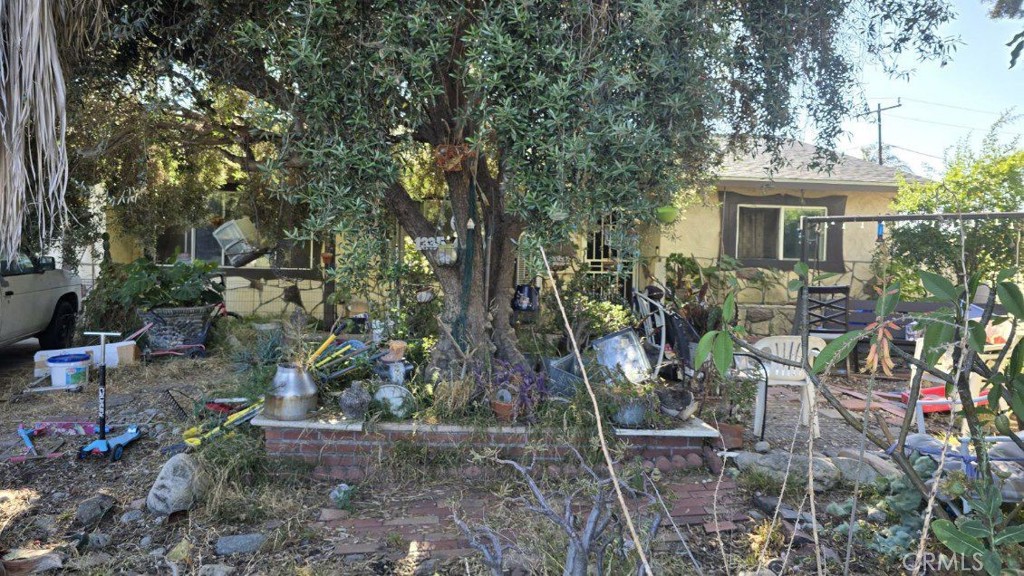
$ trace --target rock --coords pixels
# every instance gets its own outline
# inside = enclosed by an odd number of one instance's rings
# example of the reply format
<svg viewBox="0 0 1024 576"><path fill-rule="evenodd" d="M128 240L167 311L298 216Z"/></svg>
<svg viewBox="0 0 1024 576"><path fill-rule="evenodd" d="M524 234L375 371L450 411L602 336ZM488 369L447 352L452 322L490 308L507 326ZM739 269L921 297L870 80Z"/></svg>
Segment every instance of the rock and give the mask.
<svg viewBox="0 0 1024 576"><path fill-rule="evenodd" d="M688 467L687 462L685 457L681 454L677 454L672 456L671 461L672 466L677 469L684 469Z"/></svg>
<svg viewBox="0 0 1024 576"><path fill-rule="evenodd" d="M806 482L806 474L808 467L808 456L794 453L790 464L790 454L780 450L775 450L765 454L759 454L755 452L739 452L734 459L738 468L742 471L753 470L762 472L781 482L787 478L787 466L790 482L797 481ZM841 477L839 470L829 459L816 455L813 459L814 489L819 492L830 489L835 486Z"/></svg>
<svg viewBox="0 0 1024 576"><path fill-rule="evenodd" d="M167 427L165 424L159 423L154 426L154 431L155 431L157 435L159 435L165 431Z"/></svg>
<svg viewBox="0 0 1024 576"><path fill-rule="evenodd" d="M198 576L228 576L234 573L236 569L230 566L223 564L210 564L201 566L198 572Z"/></svg>
<svg viewBox="0 0 1024 576"><path fill-rule="evenodd" d="M672 466L671 462L667 457L663 456L658 456L655 461L655 467L663 473L668 473L672 471Z"/></svg>
<svg viewBox="0 0 1024 576"><path fill-rule="evenodd" d="M842 480L850 484L858 483L861 485L872 484L878 479L879 475L877 471L867 463L851 458L837 456L832 458L831 461L839 470Z"/></svg>
<svg viewBox="0 0 1024 576"><path fill-rule="evenodd" d="M764 568L754 571L739 571L736 576L777 576L775 572L766 568Z"/></svg>
<svg viewBox="0 0 1024 576"><path fill-rule="evenodd" d="M142 521L144 517L144 513L140 510L134 509L126 512L122 515L120 519L120 523L124 524L128 524Z"/></svg>
<svg viewBox="0 0 1024 576"><path fill-rule="evenodd" d="M250 553L258 551L266 539L265 535L257 533L220 537L217 541L215 547L215 551L217 555L226 555Z"/></svg>
<svg viewBox="0 0 1024 576"><path fill-rule="evenodd" d="M368 391L364 389L362 381L354 381L351 385L342 392L339 398L338 402L341 409L346 418L353 420L364 420L369 404L372 399Z"/></svg>
<svg viewBox="0 0 1024 576"><path fill-rule="evenodd" d="M418 566L412 576L434 576L437 571L437 567L439 560L431 558L424 561Z"/></svg>
<svg viewBox="0 0 1024 576"><path fill-rule="evenodd" d="M724 466L722 459L714 449L709 446L704 446L702 451L704 464L708 467L711 472L716 475L721 474Z"/></svg>
<svg viewBox="0 0 1024 576"><path fill-rule="evenodd" d="M147 507L151 512L161 515L169 515L175 512L188 510L199 501L204 490L204 485L198 463L191 455L182 453L172 457L165 463L147 497Z"/></svg>
<svg viewBox="0 0 1024 576"><path fill-rule="evenodd" d="M702 467L704 463L702 456L696 453L690 453L686 455L686 459L689 469L696 469Z"/></svg>
<svg viewBox="0 0 1024 576"><path fill-rule="evenodd" d="M151 536L147 535L140 539L139 544L139 548L145 549L152 545L153 539Z"/></svg>
<svg viewBox="0 0 1024 576"><path fill-rule="evenodd" d="M831 547L825 546L821 547L822 558L827 562L839 563L841 560L839 555L837 551Z"/></svg>
<svg viewBox="0 0 1024 576"><path fill-rule="evenodd" d="M69 496L68 492L58 491L57 492L53 492L50 496L52 500L57 501L61 501L67 499Z"/></svg>
<svg viewBox="0 0 1024 576"><path fill-rule="evenodd" d="M162 557L166 554L166 549L162 547L159 547L154 549L149 552L149 556L158 557Z"/></svg>
<svg viewBox="0 0 1024 576"><path fill-rule="evenodd" d="M189 556L192 546L190 542L187 538L184 538L167 553L166 558L168 561L175 562L184 562Z"/></svg>
<svg viewBox="0 0 1024 576"><path fill-rule="evenodd" d="M91 553L77 559L70 565L77 570L81 571L85 571L100 567L110 563L114 559L110 554L103 552L99 552L95 553Z"/></svg>
<svg viewBox="0 0 1024 576"><path fill-rule="evenodd" d="M752 323L767 322L772 320L776 316L773 310L765 308L753 307L748 307L745 312L745 321Z"/></svg>
<svg viewBox="0 0 1024 576"><path fill-rule="evenodd" d="M133 510L141 510L145 507L146 503L146 498L141 498L134 500L130 503L129 508Z"/></svg>
<svg viewBox="0 0 1024 576"><path fill-rule="evenodd" d="M654 469L655 469L655 465L653 461L649 460L644 460L642 463L642 467L644 471L649 472Z"/></svg>
<svg viewBox="0 0 1024 576"><path fill-rule="evenodd" d="M60 554L44 550L15 549L3 555L3 561L0 566L6 569L0 574L19 575L42 573L63 568L63 560Z"/></svg>
<svg viewBox="0 0 1024 576"><path fill-rule="evenodd" d="M75 513L74 523L81 526L90 526L99 522L113 506L115 502L114 498L108 495L100 493L80 503Z"/></svg>
<svg viewBox="0 0 1024 576"><path fill-rule="evenodd" d="M263 525L263 530L269 532L278 529L286 523L283 520L275 519L267 521ZM344 512L343 510L338 512Z"/></svg>
<svg viewBox="0 0 1024 576"><path fill-rule="evenodd" d="M813 544L813 537L793 523L785 520L781 524L782 530L787 541L792 541L792 546L801 546L805 544Z"/></svg>
<svg viewBox="0 0 1024 576"><path fill-rule="evenodd" d="M54 516L50 515L38 515L33 518L32 525L36 528L42 531L48 535L52 534L56 528L56 520Z"/></svg>
<svg viewBox="0 0 1024 576"><path fill-rule="evenodd" d="M865 511L865 516L868 521L879 524L886 522L888 518L888 514L883 510L874 506L868 506Z"/></svg>
<svg viewBox="0 0 1024 576"><path fill-rule="evenodd" d="M881 476L892 479L902 476L902 474L898 467L890 460L866 451L863 455L863 461L869 465ZM859 460L861 456L857 450L847 449L842 449L838 451L837 456Z"/></svg>
<svg viewBox="0 0 1024 576"><path fill-rule="evenodd" d="M758 442L754 444L754 450L759 453L766 453L771 450L771 446L769 442L763 440Z"/></svg>
<svg viewBox="0 0 1024 576"><path fill-rule="evenodd" d="M110 545L112 541L112 537L108 534L96 531L88 535L88 548L95 550L100 550Z"/></svg>
<svg viewBox="0 0 1024 576"><path fill-rule="evenodd" d="M791 522L798 521L810 524L813 520L812 516L808 513L799 513L788 505L784 504L779 505L779 498L764 495L754 496L754 504L761 510L770 516L774 515L777 506L779 509L779 515L785 520Z"/></svg>

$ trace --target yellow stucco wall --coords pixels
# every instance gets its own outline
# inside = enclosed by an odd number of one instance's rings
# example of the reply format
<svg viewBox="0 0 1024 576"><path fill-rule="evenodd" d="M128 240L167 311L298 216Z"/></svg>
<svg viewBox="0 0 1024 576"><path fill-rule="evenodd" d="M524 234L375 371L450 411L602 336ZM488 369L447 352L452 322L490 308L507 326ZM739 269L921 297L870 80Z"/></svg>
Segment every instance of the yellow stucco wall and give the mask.
<svg viewBox="0 0 1024 576"><path fill-rule="evenodd" d="M702 265L710 265L723 253L722 240L722 213L720 205L714 200L704 204L686 208L674 224L661 227L660 234L645 234L643 251L645 268L652 271L658 280L665 281L665 259L674 253L695 257ZM830 284L851 284L853 297L866 297L863 286L871 279L870 264L876 245L876 225L872 223L847 224L844 229L843 248L846 272L823 282ZM786 188L756 189L731 186L725 190L751 196L783 194L808 199L832 196L847 196L845 215L874 215L887 213L895 192L872 192L814 191ZM792 301L794 294L788 293L785 286L792 275L790 271L777 287L764 294L766 303L786 303ZM740 293L741 301L760 302L762 298L760 290L748 288Z"/></svg>

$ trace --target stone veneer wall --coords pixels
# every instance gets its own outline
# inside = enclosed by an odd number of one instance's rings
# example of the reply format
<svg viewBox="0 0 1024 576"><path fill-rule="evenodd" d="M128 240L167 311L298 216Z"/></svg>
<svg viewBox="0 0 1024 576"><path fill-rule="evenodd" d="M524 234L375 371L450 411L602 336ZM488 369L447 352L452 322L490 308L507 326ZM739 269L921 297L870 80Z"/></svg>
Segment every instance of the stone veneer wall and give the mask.
<svg viewBox="0 0 1024 576"><path fill-rule="evenodd" d="M792 333L795 310L795 305L758 305L752 304L746 305L740 304L738 308L737 316L739 321L752 336L764 336L787 335Z"/></svg>
<svg viewBox="0 0 1024 576"><path fill-rule="evenodd" d="M497 448L503 457L519 459L528 454L536 454L538 461L571 465L575 463L568 448L550 431L518 426L482 428L445 425L426 425L406 423L382 423L364 431L359 424L336 424L313 422L280 422L258 417L253 424L264 428L266 450L269 457L299 459L315 465L315 476L348 481L358 481L373 471L373 467L392 453L397 443L415 443L436 452L447 450L480 450L484 448ZM651 430L619 430L618 435L629 444L628 455L640 457L657 467L697 468L705 465L704 447L720 441L716 430L700 422L700 427L683 436L677 431Z"/></svg>

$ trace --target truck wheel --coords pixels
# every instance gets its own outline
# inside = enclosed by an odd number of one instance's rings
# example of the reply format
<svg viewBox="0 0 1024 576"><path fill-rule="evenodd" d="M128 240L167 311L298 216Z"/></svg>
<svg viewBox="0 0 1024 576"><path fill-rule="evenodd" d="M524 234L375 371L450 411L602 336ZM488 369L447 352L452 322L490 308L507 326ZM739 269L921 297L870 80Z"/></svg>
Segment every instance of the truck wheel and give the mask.
<svg viewBox="0 0 1024 576"><path fill-rule="evenodd" d="M74 306L70 302L61 301L56 304L54 313L48 326L39 336L39 341L42 348L47 350L51 349L68 348L72 346L74 336L76 319Z"/></svg>

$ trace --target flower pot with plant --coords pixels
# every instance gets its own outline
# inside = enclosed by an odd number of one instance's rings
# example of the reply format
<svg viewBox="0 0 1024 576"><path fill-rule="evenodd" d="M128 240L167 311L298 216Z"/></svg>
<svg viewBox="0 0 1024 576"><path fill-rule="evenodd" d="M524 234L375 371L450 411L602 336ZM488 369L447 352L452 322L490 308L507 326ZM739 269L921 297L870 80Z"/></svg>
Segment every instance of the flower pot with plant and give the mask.
<svg viewBox="0 0 1024 576"><path fill-rule="evenodd" d="M123 308L136 310L140 321L153 324L146 334L150 349L165 350L184 345L204 344L206 323L210 316L213 305L223 301L223 284L211 281L211 274L216 268L216 264L199 261L193 262L180 261L171 266L160 266L146 259L139 259L118 270L119 282L114 290L114 298Z"/></svg>
<svg viewBox="0 0 1024 576"><path fill-rule="evenodd" d="M498 420L505 422L512 422L523 418L528 419L534 415L538 406L547 396L545 376L524 365L497 361L488 375L478 375L478 381L484 386L483 395L490 404Z"/></svg>

